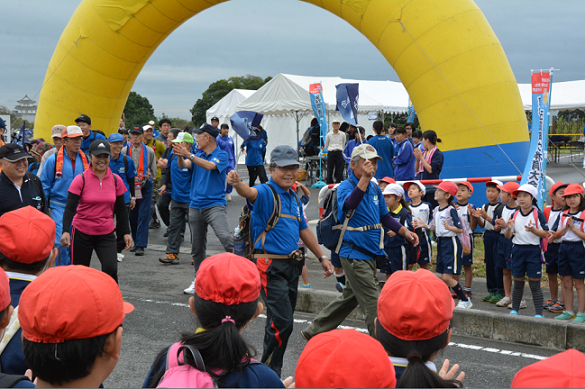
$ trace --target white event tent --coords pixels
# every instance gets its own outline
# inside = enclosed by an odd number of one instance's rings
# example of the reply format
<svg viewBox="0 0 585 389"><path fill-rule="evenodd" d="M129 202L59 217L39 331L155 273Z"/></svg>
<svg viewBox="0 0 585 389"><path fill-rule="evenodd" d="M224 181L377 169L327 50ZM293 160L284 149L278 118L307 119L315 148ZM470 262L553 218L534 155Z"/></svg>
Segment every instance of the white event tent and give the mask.
<svg viewBox="0 0 585 389"><path fill-rule="evenodd" d="M408 105L408 95L401 83L388 81L368 81L345 79L338 77L314 77L279 74L250 97L237 106L236 111L252 111L265 114L262 125L268 134L268 142L267 151L268 155L275 146L286 144L296 149L298 142L314 117L310 101L309 84L321 82L323 89L323 96L325 103L328 123L335 119L343 121L339 112L335 110L336 106L336 85L343 83L359 83L359 99L358 124L366 128L366 134L372 134L372 124L379 113L391 113L406 112Z"/></svg>
<svg viewBox="0 0 585 389"><path fill-rule="evenodd" d="M585 80L581 80L562 82L554 82L554 79L552 84L551 107L551 111L573 110L578 109L585 110ZM527 111L532 111L532 95L531 84L518 84L519 89L524 108Z"/></svg>

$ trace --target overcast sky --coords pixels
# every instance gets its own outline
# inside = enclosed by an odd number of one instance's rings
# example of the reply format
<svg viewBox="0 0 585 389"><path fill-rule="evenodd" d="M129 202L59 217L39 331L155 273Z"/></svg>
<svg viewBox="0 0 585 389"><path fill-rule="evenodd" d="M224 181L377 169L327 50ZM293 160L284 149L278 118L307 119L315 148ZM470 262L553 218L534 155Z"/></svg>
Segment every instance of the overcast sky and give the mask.
<svg viewBox="0 0 585 389"><path fill-rule="evenodd" d="M159 117L163 112L169 116L190 119L189 110L211 83L219 79L250 74L265 77L284 73L311 76L339 76L344 78L399 81L395 72L373 45L345 21L315 6L295 0L234 0L213 7L191 18L168 37L153 54L131 89L148 98ZM518 82L530 83L530 69L556 67L554 82L585 79L584 49L585 45L585 0L476 0L502 44ZM79 3L73 0L0 0L2 19L0 23L0 104L13 109L16 101L26 94L37 101L48 64L62 31Z"/></svg>

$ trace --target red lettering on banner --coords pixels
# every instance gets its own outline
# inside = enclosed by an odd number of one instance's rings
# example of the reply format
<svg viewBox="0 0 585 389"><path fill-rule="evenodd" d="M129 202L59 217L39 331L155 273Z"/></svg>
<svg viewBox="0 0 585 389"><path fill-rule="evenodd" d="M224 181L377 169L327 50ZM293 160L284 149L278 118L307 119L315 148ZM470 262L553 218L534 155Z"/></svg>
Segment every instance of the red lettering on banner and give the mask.
<svg viewBox="0 0 585 389"><path fill-rule="evenodd" d="M532 94L542 94L550 90L550 72L539 72L532 74Z"/></svg>
<svg viewBox="0 0 585 389"><path fill-rule="evenodd" d="M321 92L321 84L319 83L315 83L317 84L310 84L309 90L310 94L317 94Z"/></svg>

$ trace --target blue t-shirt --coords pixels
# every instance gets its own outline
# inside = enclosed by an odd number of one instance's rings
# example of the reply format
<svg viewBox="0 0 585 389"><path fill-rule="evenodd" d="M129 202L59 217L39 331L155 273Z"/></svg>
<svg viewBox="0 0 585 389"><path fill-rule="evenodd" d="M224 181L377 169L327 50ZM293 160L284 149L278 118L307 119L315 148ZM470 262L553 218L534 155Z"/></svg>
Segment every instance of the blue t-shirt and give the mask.
<svg viewBox="0 0 585 389"><path fill-rule="evenodd" d="M389 213L379 186L370 182L362 200L349 221L348 226L357 228L369 225L373 225L381 223L381 218L385 215ZM384 255L384 250L380 248L381 229L366 231L345 231L344 240L370 252L376 255ZM357 185L359 181L352 172L348 179L353 181L355 186L346 180L341 183L337 190L338 214L338 218L340 222L344 222L346 209L343 206L346 200ZM365 254L353 249L346 244L342 244L339 256L342 257L363 260L373 259Z"/></svg>
<svg viewBox="0 0 585 389"><path fill-rule="evenodd" d="M411 231L413 231L412 216L411 212L406 208L401 208L398 213L390 212L390 213L393 218ZM402 236L397 234L392 237L386 234L389 230L385 228L384 245L385 248L396 248L401 246L410 244L406 238Z"/></svg>
<svg viewBox="0 0 585 389"><path fill-rule="evenodd" d="M262 153L264 146L264 139L259 139L257 140L248 140L245 144L246 150L246 154L245 162L246 166L259 166L263 164Z"/></svg>
<svg viewBox="0 0 585 389"><path fill-rule="evenodd" d="M131 157L122 155L121 152L117 161L112 157L110 158L110 162L109 166L111 171L119 176L122 180L126 188L126 192L124 193L125 203L128 204L130 203L130 198L129 185L131 182L134 186L134 180L137 174L136 169L134 162ZM125 157L127 162L128 167L128 171L126 171L124 160Z"/></svg>
<svg viewBox="0 0 585 389"><path fill-rule="evenodd" d="M262 139L264 140L263 149L262 149L265 153L266 149L267 141L268 139L266 130L262 130Z"/></svg>
<svg viewBox="0 0 585 389"><path fill-rule="evenodd" d="M178 165L178 159L172 150L167 161L167 167L170 167L166 174L170 174L171 182L172 183L171 198L178 203L188 203L191 201L190 196L191 182L193 174L189 169L180 169Z"/></svg>
<svg viewBox="0 0 585 389"><path fill-rule="evenodd" d="M105 137L102 135L98 133L96 133L90 130L90 133L88 137L82 139L81 147L80 147L82 151L83 151L86 155L92 142L97 139L100 139L104 141L107 141Z"/></svg>
<svg viewBox="0 0 585 389"><path fill-rule="evenodd" d="M384 160L378 160L377 165L377 170L375 176L376 179L380 179L386 177L394 177L393 161L394 155L394 147L390 139L384 135L377 135L372 138L367 142L375 148L378 154Z"/></svg>
<svg viewBox="0 0 585 389"><path fill-rule="evenodd" d="M235 166L235 153L234 142L233 138L229 136L225 137L219 135L216 139L216 145L228 154L229 167L233 169Z"/></svg>
<svg viewBox="0 0 585 389"><path fill-rule="evenodd" d="M415 176L415 165L416 159L414 155L412 143L407 139L406 139L396 146L396 155L394 159L395 169L395 179L398 181L402 181L413 180Z"/></svg>
<svg viewBox="0 0 585 389"><path fill-rule="evenodd" d="M272 254L287 255L298 249L299 232L309 227L308 226L302 214L302 206L295 193L291 190L285 191L271 179L268 182L280 197L281 207L281 214L291 215L300 218L300 222L294 219L281 217L274 228L267 232L264 247L267 253ZM274 207L274 199L272 191L267 184L262 184L254 187L258 190L258 195L254 203L259 206L252 206L248 201L248 207L252 209L251 227L254 243L264 230L272 214ZM260 241L255 245L255 249L261 250L263 248Z"/></svg>
<svg viewBox="0 0 585 389"><path fill-rule="evenodd" d="M196 153L197 157L210 161L216 164L216 169L211 170L207 170L192 163L192 177L190 195L190 208L201 209L219 205L227 206L227 202L225 196L225 186L228 164L228 156L226 152L217 147L209 154L201 150Z"/></svg>

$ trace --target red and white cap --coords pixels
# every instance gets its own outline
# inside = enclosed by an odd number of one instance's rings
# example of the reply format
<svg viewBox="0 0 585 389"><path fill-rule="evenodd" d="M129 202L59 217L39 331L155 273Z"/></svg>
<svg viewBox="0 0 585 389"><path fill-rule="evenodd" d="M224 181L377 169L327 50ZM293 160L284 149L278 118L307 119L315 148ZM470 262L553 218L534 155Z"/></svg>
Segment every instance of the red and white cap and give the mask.
<svg viewBox="0 0 585 389"><path fill-rule="evenodd" d="M407 192L412 184L416 184L423 193L423 197L426 193L426 186L419 181L417 180L415 181L408 181L403 184L404 191L405 189Z"/></svg>

